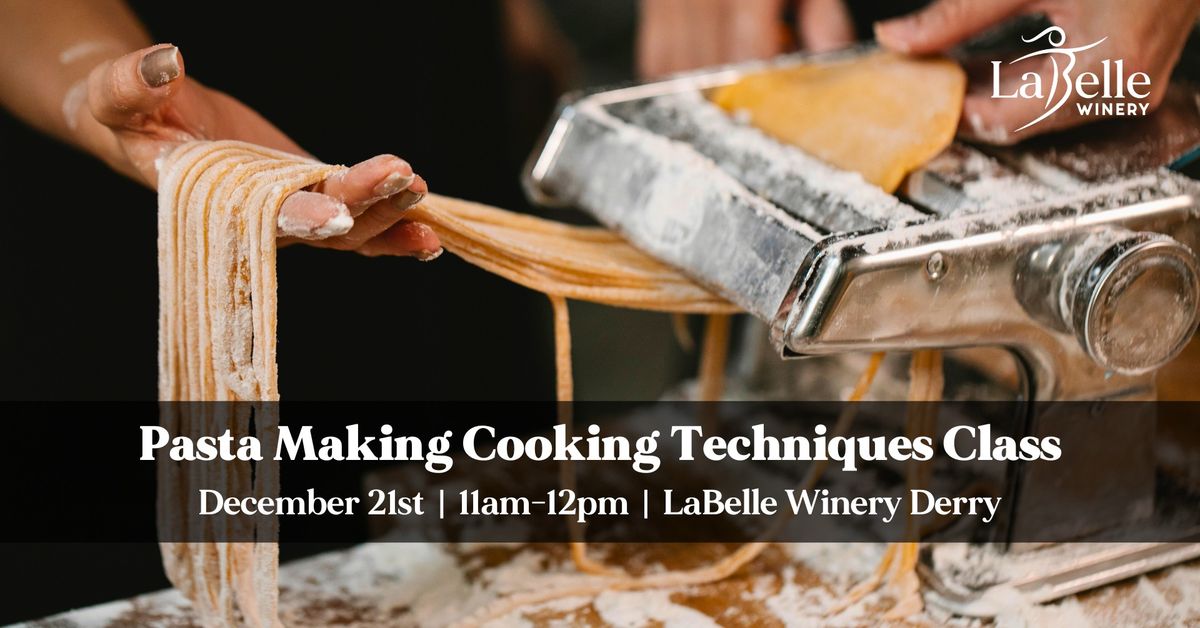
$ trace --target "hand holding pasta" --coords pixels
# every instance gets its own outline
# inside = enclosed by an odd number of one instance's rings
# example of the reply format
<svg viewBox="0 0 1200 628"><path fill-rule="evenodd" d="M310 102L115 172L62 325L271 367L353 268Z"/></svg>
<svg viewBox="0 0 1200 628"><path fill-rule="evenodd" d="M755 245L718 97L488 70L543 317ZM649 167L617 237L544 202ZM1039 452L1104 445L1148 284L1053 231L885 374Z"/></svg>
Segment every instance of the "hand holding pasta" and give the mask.
<svg viewBox="0 0 1200 628"><path fill-rule="evenodd" d="M187 76L179 49L166 43L142 49L99 64L79 86L79 94L64 103L64 115L82 145L104 159L113 168L151 186L157 185L161 158L182 143L197 140L238 140L303 156L303 150L267 120L236 99L205 86ZM278 235L290 241L305 240L316 246L357 251L370 254L412 255L422 258L436 257L441 245L433 231L421 224L404 220L404 212L422 199L428 191L426 183L403 158L385 154L368 159L292 195L282 205L278 221Z"/></svg>

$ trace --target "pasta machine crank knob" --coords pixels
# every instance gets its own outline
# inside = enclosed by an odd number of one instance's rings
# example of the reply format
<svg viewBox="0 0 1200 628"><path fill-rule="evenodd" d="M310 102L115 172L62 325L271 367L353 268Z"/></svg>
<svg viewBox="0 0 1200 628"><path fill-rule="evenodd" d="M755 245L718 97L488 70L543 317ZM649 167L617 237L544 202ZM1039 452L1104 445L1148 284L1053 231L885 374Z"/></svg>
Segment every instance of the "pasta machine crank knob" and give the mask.
<svg viewBox="0 0 1200 628"><path fill-rule="evenodd" d="M1180 353L1196 331L1200 301L1200 266L1192 250L1167 235L1110 228L1093 232L1066 241L1044 245L1027 256L1017 266L1016 291L1026 309L1035 318L1056 329L1073 334L1087 354L1102 367L1117 373L1135 376L1161 367Z"/></svg>

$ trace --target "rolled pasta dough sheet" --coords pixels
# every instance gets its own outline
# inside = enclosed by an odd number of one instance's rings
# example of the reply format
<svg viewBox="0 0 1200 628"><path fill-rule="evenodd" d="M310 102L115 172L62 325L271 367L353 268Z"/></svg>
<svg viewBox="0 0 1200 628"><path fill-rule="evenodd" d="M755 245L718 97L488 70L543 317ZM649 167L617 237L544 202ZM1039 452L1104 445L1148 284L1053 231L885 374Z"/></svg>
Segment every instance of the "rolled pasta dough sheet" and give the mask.
<svg viewBox="0 0 1200 628"><path fill-rule="evenodd" d="M783 142L791 144L842 169L861 173L866 180L892 193L907 175L945 149L953 139L960 115L966 84L965 72L952 60L941 58L913 58L886 52L877 52L847 61L808 64L754 73L714 92L713 101L728 112L748 117L750 124Z"/></svg>

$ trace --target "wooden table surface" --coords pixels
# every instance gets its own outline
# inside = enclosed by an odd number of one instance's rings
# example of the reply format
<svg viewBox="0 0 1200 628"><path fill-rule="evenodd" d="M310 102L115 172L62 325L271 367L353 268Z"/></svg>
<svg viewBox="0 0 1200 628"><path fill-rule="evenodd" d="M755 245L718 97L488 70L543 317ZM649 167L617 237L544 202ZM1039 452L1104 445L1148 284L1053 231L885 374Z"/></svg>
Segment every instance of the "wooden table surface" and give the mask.
<svg viewBox="0 0 1200 628"><path fill-rule="evenodd" d="M584 578L573 571L563 545L458 547L424 543L373 543L288 564L281 571L281 615L286 626L442 626L461 618L500 595L557 586ZM891 603L886 593L877 593L837 615L827 616L825 610L868 573L882 552L882 546L870 544L798 544L773 546L763 557L724 582L681 589L606 593L594 598L571 598L519 610L488 625L499 626L875 626ZM907 625L1146 626L1200 626L1200 563L1196 561L1041 607L1015 603L994 622L950 617L933 608L909 619ZM60 628L79 626L197 626L183 598L173 591L163 591L65 614L30 625ZM633 571L698 566L729 550L719 545L642 545L606 548L607 559Z"/></svg>

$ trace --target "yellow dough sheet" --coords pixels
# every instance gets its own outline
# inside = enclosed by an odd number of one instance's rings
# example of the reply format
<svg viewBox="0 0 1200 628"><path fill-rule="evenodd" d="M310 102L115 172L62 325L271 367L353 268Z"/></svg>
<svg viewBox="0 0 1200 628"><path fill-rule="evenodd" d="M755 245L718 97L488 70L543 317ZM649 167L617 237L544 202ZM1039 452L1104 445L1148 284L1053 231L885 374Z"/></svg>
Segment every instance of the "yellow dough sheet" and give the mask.
<svg viewBox="0 0 1200 628"><path fill-rule="evenodd" d="M957 127L966 85L965 72L952 60L940 58L913 58L886 52L877 52L846 61L807 64L754 73L716 91L712 101L729 112L747 116L751 124L784 143L792 144L840 168L861 173L866 180L892 193L907 174L940 153L951 143Z"/></svg>

